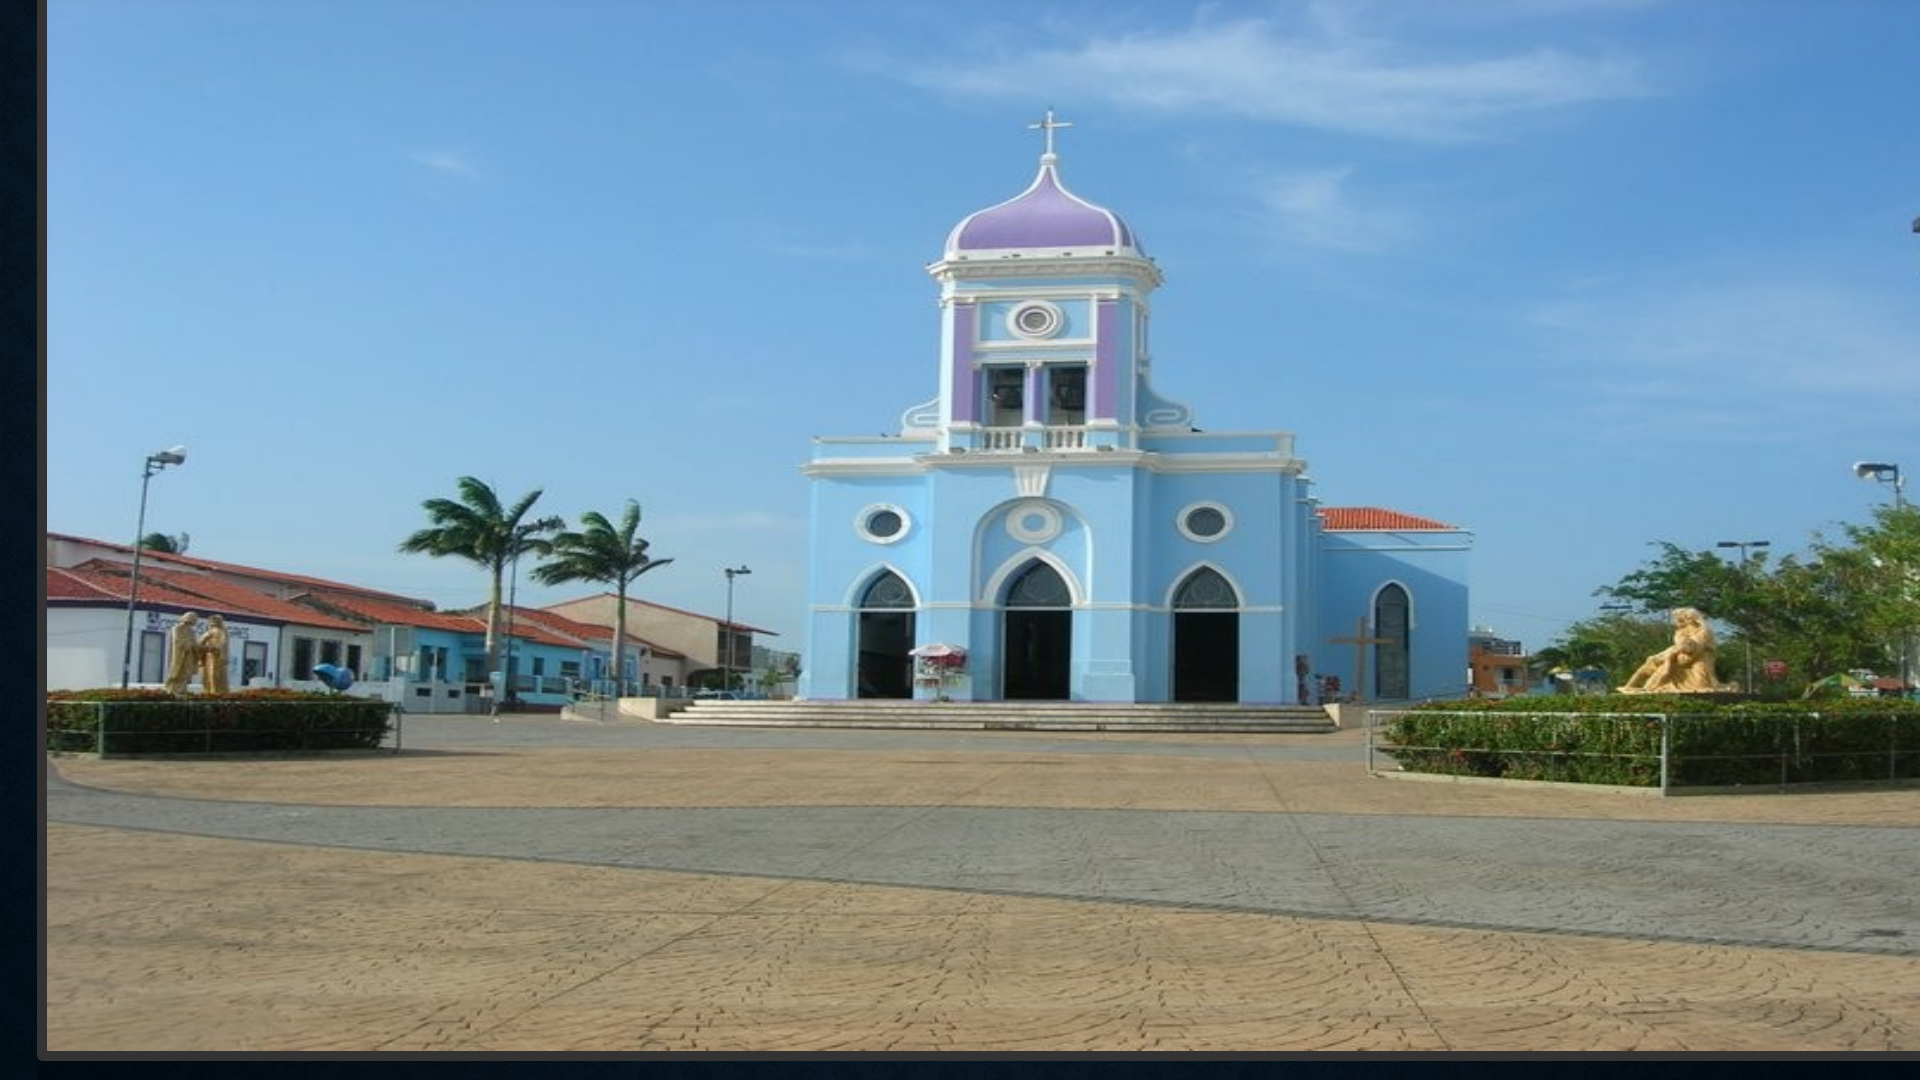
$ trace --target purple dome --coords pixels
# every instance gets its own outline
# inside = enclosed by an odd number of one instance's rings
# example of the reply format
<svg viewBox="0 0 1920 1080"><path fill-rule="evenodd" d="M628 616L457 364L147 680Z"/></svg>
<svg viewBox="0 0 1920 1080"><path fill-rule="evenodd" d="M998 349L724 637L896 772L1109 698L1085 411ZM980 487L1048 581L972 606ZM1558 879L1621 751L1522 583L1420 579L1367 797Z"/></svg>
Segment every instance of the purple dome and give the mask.
<svg viewBox="0 0 1920 1080"><path fill-rule="evenodd" d="M1079 198L1060 184L1053 154L1043 155L1039 172L1026 190L1013 198L964 218L950 233L946 245L947 254L1004 250L1064 250L1087 254L1123 253L1144 257L1144 251L1129 227L1115 213Z"/></svg>

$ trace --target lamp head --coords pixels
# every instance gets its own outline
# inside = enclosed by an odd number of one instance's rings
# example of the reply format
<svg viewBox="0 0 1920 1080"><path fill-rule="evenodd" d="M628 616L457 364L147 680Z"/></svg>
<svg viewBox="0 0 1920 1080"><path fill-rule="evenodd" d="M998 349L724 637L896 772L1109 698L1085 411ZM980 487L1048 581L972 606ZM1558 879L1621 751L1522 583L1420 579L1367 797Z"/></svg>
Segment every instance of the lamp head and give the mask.
<svg viewBox="0 0 1920 1080"><path fill-rule="evenodd" d="M186 459L186 446L175 446L164 450L156 452L149 457L150 462L163 466L183 464Z"/></svg>
<svg viewBox="0 0 1920 1080"><path fill-rule="evenodd" d="M1898 464L1875 462L1857 462L1853 467L1857 477L1864 479L1883 479L1888 474L1898 475L1899 469Z"/></svg>

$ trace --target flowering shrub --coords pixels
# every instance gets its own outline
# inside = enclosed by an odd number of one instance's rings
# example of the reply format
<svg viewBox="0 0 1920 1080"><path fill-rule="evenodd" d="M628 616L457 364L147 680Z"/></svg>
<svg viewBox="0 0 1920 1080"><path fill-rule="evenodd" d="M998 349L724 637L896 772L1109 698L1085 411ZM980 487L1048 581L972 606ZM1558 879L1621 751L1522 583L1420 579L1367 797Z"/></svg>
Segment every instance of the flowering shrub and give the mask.
<svg viewBox="0 0 1920 1080"><path fill-rule="evenodd" d="M173 694L155 689L106 689L52 692L47 695L47 748L52 751L139 754L247 752L377 748L391 723L391 706L383 701L307 691L267 688L232 692L218 697Z"/></svg>

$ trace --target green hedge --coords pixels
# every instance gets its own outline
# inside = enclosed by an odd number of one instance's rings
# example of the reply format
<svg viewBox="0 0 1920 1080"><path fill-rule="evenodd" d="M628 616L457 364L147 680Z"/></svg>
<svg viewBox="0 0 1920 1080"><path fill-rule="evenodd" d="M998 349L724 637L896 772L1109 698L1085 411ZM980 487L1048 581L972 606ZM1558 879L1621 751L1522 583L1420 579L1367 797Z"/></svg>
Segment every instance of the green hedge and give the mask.
<svg viewBox="0 0 1920 1080"><path fill-rule="evenodd" d="M387 702L322 693L271 689L239 691L216 698L171 695L162 690L106 690L55 692L47 696L47 748L52 751L141 754L273 752L378 748L391 726L391 708Z"/></svg>
<svg viewBox="0 0 1920 1080"><path fill-rule="evenodd" d="M1818 703L1818 709L1715 695L1532 696L1494 701L1435 702L1396 715L1384 728L1378 748L1411 772L1651 787L1661 783L1662 725L1669 725L1667 782L1671 788L1920 778L1920 705L1892 699L1859 699Z"/></svg>

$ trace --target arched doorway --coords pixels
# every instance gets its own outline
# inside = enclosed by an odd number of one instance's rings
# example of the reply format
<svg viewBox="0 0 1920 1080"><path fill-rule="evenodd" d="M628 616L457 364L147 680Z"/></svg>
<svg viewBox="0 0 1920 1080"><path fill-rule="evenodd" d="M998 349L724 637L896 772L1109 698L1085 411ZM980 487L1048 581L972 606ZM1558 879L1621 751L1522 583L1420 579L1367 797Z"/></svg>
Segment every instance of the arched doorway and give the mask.
<svg viewBox="0 0 1920 1080"><path fill-rule="evenodd" d="M859 606L858 624L856 698L912 698L912 661L909 654L913 646L915 627L914 603L911 590L897 574L888 572L873 581L863 593Z"/></svg>
<svg viewBox="0 0 1920 1080"><path fill-rule="evenodd" d="M1065 700L1071 695L1069 674L1072 622L1071 595L1061 575L1045 562L1035 561L1017 574L1008 586L1003 615L1003 698L1007 700Z"/></svg>
<svg viewBox="0 0 1920 1080"><path fill-rule="evenodd" d="M1204 567L1189 575L1176 591L1173 602L1173 700L1177 702L1230 702L1238 700L1239 675L1239 599L1231 585L1218 571Z"/></svg>
<svg viewBox="0 0 1920 1080"><path fill-rule="evenodd" d="M1374 610L1374 637L1384 639L1375 645L1375 676L1374 699L1381 701L1402 701L1410 697L1409 658L1410 600L1405 588L1397 584L1388 584L1376 595Z"/></svg>

